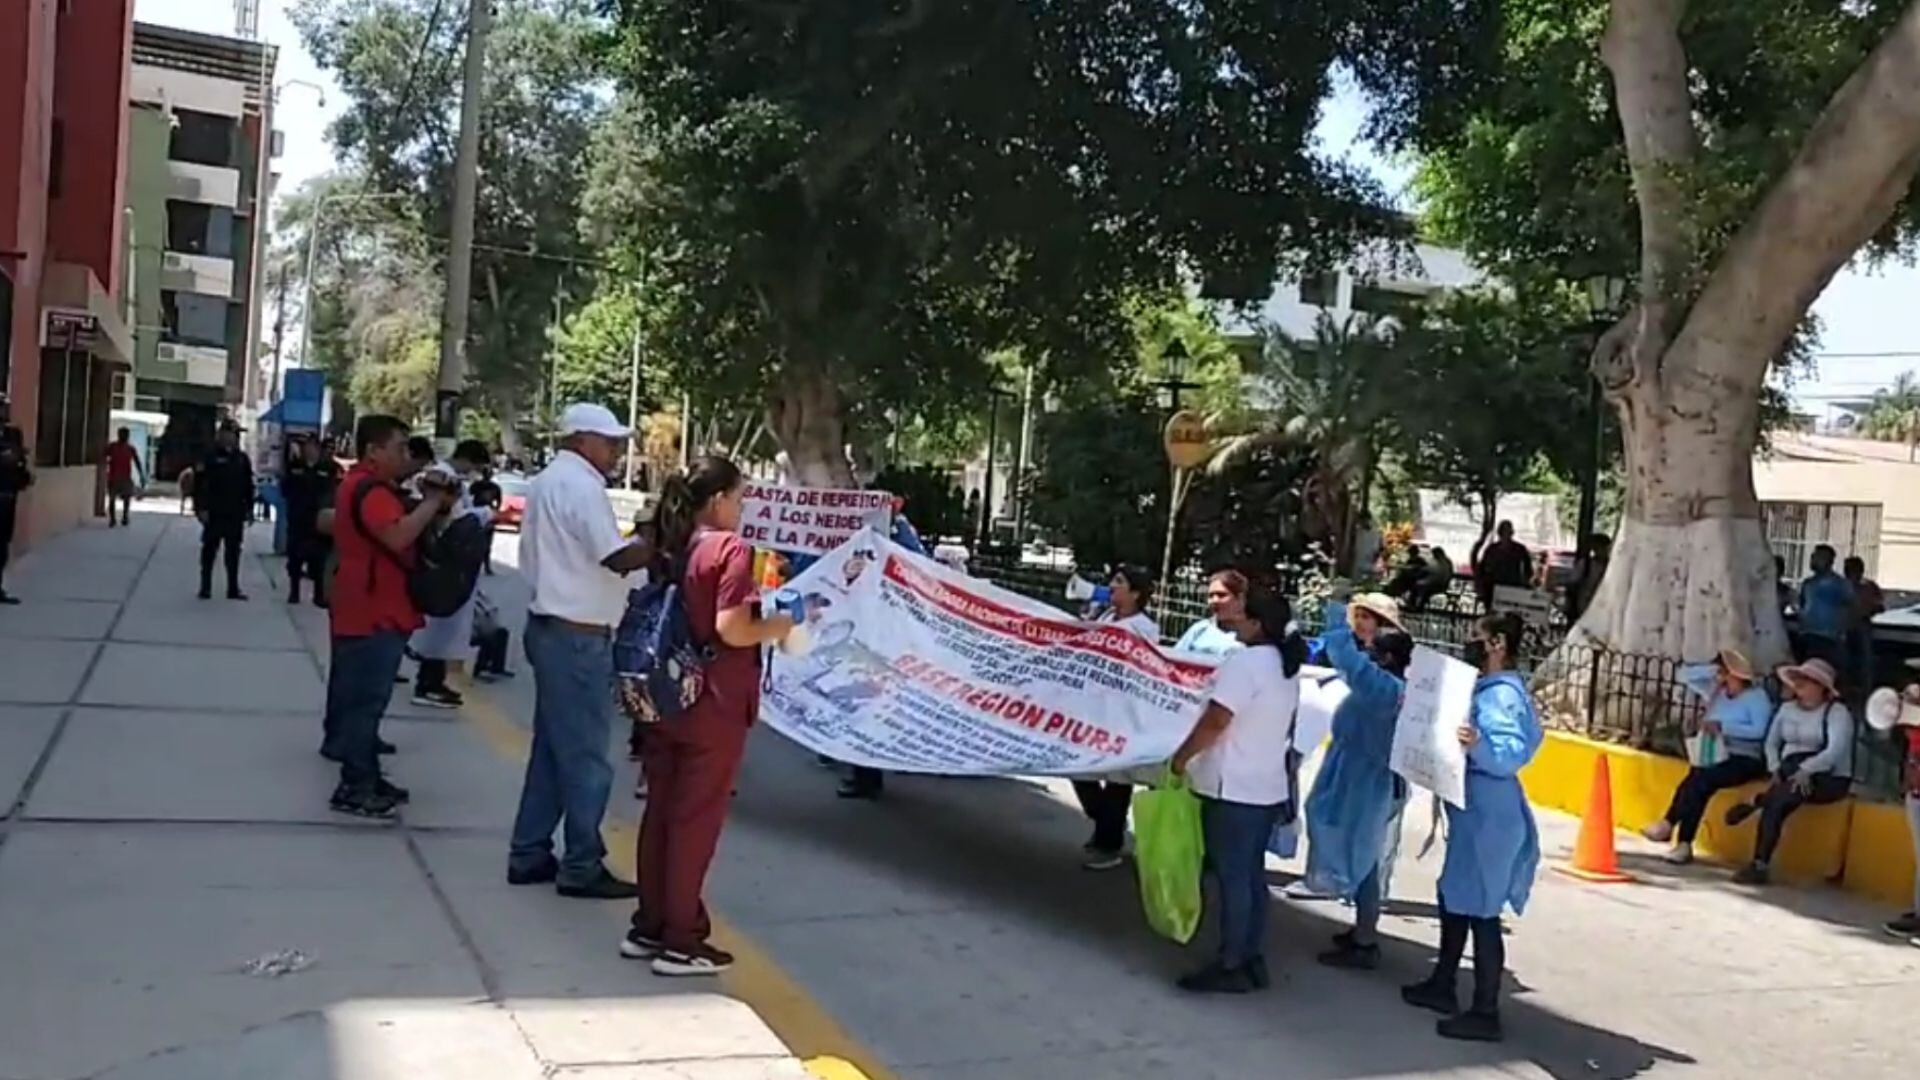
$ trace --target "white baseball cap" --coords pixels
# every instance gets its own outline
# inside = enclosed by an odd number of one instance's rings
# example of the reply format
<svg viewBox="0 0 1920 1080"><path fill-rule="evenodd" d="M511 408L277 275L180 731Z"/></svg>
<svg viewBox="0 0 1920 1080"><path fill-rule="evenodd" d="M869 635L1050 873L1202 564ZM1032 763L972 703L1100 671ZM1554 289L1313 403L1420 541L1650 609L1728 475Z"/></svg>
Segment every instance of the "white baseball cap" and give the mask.
<svg viewBox="0 0 1920 1080"><path fill-rule="evenodd" d="M613 413L604 406L591 403L577 403L567 407L562 414L559 425L559 434L563 436L578 434L592 434L615 439L626 439L631 433L629 428L621 424Z"/></svg>

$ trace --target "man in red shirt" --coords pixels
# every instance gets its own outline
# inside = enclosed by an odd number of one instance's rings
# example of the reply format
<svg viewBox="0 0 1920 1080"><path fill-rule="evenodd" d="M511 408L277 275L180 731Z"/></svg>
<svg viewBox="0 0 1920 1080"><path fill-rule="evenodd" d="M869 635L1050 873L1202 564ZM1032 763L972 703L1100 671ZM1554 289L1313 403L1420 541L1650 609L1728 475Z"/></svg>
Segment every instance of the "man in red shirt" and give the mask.
<svg viewBox="0 0 1920 1080"><path fill-rule="evenodd" d="M108 497L108 523L110 528L116 524L114 509L116 501L120 506L119 525L129 525L130 501L136 492L135 475L137 469L140 479L140 487L146 484L146 473L137 451L130 444L130 428L122 427L117 430L117 439L107 447L103 456Z"/></svg>
<svg viewBox="0 0 1920 1080"><path fill-rule="evenodd" d="M453 503L454 489L423 486L423 500L409 509L396 484L409 471L408 426L392 416L362 416L356 428L356 461L339 486L335 501L333 531L338 559L330 613L331 653L322 754L341 764L341 780L330 801L333 810L364 817L389 818L407 798L407 792L385 780L378 769L379 725L393 690L408 637L424 623L408 594L407 579L418 537Z"/></svg>

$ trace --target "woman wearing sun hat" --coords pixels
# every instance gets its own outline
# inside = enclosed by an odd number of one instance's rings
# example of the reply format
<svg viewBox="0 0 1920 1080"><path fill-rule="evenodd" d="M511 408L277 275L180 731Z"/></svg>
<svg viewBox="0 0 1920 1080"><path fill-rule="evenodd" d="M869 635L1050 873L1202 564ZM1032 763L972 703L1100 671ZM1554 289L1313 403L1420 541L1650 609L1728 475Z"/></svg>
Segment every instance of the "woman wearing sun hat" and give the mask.
<svg viewBox="0 0 1920 1080"><path fill-rule="evenodd" d="M1847 706L1838 700L1836 672L1828 661L1816 658L1799 665L1783 667L1777 672L1789 696L1777 709L1763 746L1772 783L1754 800L1729 809L1725 821L1735 827L1757 813L1761 818L1753 862L1735 875L1736 883L1764 884L1769 880L1770 862L1788 817L1802 805L1836 803L1850 793L1853 721Z"/></svg>
<svg viewBox="0 0 1920 1080"><path fill-rule="evenodd" d="M1706 703L1697 741L1689 745L1692 768L1676 789L1665 818L1648 826L1643 834L1655 843L1674 842L1666 860L1679 866L1692 861L1694 840L1709 802L1715 793L1768 776L1765 743L1774 708L1766 691L1758 685L1749 659L1737 649L1724 649L1712 663L1687 665L1680 672L1681 681Z"/></svg>
<svg viewBox="0 0 1920 1080"><path fill-rule="evenodd" d="M1335 710L1331 726L1331 740L1306 805L1308 852L1305 881L1314 894L1352 900L1355 910L1355 927L1335 937L1335 949L1318 957L1326 966L1372 970L1379 962L1378 928L1389 834L1409 793L1405 782L1391 772L1390 754L1413 641L1402 628L1398 602L1381 594L1355 595L1349 603L1331 602L1326 606L1323 643L1328 657L1350 691Z"/></svg>

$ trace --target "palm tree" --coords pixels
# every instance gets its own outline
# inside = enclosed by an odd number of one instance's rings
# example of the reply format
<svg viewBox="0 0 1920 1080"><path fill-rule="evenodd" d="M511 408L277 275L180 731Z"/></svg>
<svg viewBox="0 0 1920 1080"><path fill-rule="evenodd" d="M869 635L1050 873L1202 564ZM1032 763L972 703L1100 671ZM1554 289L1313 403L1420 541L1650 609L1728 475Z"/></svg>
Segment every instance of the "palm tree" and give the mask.
<svg viewBox="0 0 1920 1080"><path fill-rule="evenodd" d="M1209 468L1218 474L1264 446L1287 446L1308 452L1315 463L1302 495L1307 535L1325 544L1339 568L1347 565L1382 443L1393 417L1396 375L1404 369L1406 342L1399 322L1356 313L1340 321L1322 313L1310 339L1295 339L1274 327L1266 329L1260 360L1249 381L1249 403L1265 419L1253 430L1224 438Z"/></svg>
<svg viewBox="0 0 1920 1080"><path fill-rule="evenodd" d="M1860 418L1856 430L1867 439L1904 442L1908 445L1910 461L1915 458L1916 444L1920 444L1920 383L1911 372L1904 372L1897 377L1892 387L1876 391L1870 404Z"/></svg>

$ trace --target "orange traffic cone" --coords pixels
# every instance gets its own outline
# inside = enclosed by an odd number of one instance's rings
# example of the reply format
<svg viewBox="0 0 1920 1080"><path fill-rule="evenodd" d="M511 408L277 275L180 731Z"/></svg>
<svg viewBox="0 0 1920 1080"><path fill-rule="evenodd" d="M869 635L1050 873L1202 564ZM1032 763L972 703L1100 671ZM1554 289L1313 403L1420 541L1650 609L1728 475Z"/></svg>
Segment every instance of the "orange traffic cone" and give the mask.
<svg viewBox="0 0 1920 1080"><path fill-rule="evenodd" d="M1608 758L1603 754L1597 758L1587 808L1583 816L1571 863L1557 868L1562 872L1585 881L1597 883L1621 883L1635 881L1634 877L1619 868L1614 839L1614 824L1611 803L1611 788Z"/></svg>

